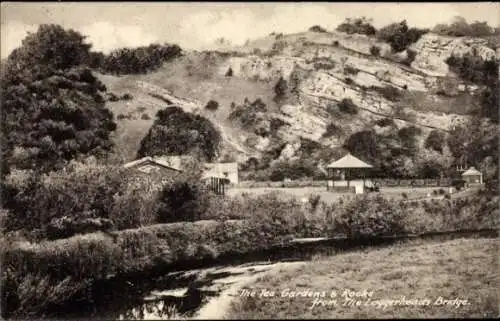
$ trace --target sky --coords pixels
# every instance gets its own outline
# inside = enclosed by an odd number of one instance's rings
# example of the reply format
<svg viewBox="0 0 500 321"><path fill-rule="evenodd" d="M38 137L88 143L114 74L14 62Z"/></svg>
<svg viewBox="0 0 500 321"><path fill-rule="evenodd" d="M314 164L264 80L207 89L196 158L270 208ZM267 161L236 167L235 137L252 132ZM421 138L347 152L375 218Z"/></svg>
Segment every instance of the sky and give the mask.
<svg viewBox="0 0 500 321"><path fill-rule="evenodd" d="M84 34L93 45L93 49L105 52L121 47L133 47L158 42L176 43L185 49L200 49L221 36L235 44L243 44L246 40L265 36L272 32L294 33L306 30L317 23L330 31L347 18L365 16L373 19L373 25L378 28L388 24L406 19L410 26L423 27L432 27L438 23L448 23L454 16L463 16L468 22L479 21L486 21L493 26L500 26L500 4L492 2L442 3L381 3L359 2L355 3L301 2L297 3L287 2L149 2L131 3L107 2L49 3L37 2L29 3L1 2L1 57L3 58L20 45L27 32L34 32L40 24L52 23L77 30Z"/></svg>

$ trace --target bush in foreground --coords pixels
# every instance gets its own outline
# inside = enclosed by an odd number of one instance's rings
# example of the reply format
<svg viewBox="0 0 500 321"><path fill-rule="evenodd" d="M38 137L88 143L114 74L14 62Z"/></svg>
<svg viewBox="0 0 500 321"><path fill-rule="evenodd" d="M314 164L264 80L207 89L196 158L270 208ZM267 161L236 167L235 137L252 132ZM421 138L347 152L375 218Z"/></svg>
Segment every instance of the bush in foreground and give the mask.
<svg viewBox="0 0 500 321"><path fill-rule="evenodd" d="M404 232L403 218L405 214L399 206L393 202L379 195L375 197L365 196L347 203L341 210L340 214L336 218L334 222L334 230L351 238L368 237L401 234Z"/></svg>

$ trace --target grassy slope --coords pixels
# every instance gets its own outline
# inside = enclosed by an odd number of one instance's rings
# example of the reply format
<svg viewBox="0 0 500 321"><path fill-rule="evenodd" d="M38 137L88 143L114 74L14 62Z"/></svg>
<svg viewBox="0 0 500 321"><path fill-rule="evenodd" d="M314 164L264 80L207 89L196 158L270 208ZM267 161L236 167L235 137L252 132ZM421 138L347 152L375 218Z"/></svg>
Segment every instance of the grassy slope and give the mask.
<svg viewBox="0 0 500 321"><path fill-rule="evenodd" d="M158 71L145 75L130 75L118 77L107 75L99 75L100 79L105 83L109 91L121 96L126 93L131 93L134 99L129 101L107 102L108 106L116 117L121 114L130 116L133 118L117 120L118 128L114 135L117 146L116 153L121 162L133 160L141 140L146 134L153 122L158 110L165 108L166 104L159 99L150 96L141 90L137 85L138 81L146 82L166 89L178 96L196 100L203 106L212 99L220 103L216 112L202 111L203 115L218 124L223 125L227 134L237 137L241 134L241 130L234 128L226 119L230 112L230 103L242 104L245 98L252 100L260 98L270 107L274 107L272 86L266 83L246 79L225 77L218 68L224 61L223 57L215 60L205 59L202 55L193 53L167 63ZM141 120L142 114L147 114L151 120Z"/></svg>
<svg viewBox="0 0 500 321"><path fill-rule="evenodd" d="M421 244L417 242L393 246L389 248L379 249L321 258L296 270L284 271L277 277L263 277L250 288L256 290L264 288L277 291L274 298L239 298L232 305L229 316L233 318L250 318L254 319L281 318L394 318L492 317L498 316L498 294L499 278L496 272L498 265L498 239L460 239L441 243L433 243ZM384 309L373 306L343 306L344 300L341 295L344 289L356 291L373 291L372 301L386 299L400 299L403 295L407 299L430 299L430 306L389 306ZM339 294L336 305L317 305L311 309L313 298L292 298L280 297L285 288L298 291L308 289L319 292L336 290ZM456 308L452 306L434 305L440 296L446 299L466 299L470 304Z"/></svg>

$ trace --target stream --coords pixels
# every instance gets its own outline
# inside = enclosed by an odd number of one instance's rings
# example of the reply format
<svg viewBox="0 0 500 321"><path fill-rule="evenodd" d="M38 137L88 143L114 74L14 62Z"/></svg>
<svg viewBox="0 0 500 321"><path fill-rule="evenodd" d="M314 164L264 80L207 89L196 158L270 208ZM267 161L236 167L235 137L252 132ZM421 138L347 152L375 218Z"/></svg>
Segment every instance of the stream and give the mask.
<svg viewBox="0 0 500 321"><path fill-rule="evenodd" d="M289 245L276 247L272 249L241 255L230 255L207 261L194 264L188 262L168 270L104 281L95 285L92 291L93 303L74 303L67 309L59 309L56 317L127 320L152 320L188 318L193 319L222 319L233 298L238 295L241 288L252 283L258 278L269 273L278 273L283 269L296 268L319 255L333 255L347 251L351 252L371 247L386 246L409 237L399 238L380 238L376 240L320 239L301 239ZM430 241L441 241L463 237L498 237L498 229L469 232L436 233L424 236L415 236L414 238Z"/></svg>

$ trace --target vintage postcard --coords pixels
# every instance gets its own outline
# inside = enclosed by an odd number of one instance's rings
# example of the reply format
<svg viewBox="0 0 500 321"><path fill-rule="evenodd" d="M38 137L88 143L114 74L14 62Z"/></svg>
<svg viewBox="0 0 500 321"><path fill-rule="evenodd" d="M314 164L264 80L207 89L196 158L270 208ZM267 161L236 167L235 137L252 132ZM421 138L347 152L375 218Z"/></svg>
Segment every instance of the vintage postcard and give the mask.
<svg viewBox="0 0 500 321"><path fill-rule="evenodd" d="M438 3L355 2L1 2L1 109L0 307L2 319L164 320L179 319L268 319L499 318L499 131L500 4L494 2Z"/></svg>

